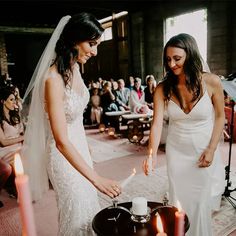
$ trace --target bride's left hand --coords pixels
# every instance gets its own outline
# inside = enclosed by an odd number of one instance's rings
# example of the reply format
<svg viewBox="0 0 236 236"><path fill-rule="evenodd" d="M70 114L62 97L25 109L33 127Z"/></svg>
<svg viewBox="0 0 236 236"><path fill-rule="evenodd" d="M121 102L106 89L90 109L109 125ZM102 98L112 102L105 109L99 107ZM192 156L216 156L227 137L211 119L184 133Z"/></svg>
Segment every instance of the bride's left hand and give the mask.
<svg viewBox="0 0 236 236"><path fill-rule="evenodd" d="M198 166L201 168L208 167L212 164L214 155L214 151L210 149L206 149L202 154L199 159L198 162Z"/></svg>

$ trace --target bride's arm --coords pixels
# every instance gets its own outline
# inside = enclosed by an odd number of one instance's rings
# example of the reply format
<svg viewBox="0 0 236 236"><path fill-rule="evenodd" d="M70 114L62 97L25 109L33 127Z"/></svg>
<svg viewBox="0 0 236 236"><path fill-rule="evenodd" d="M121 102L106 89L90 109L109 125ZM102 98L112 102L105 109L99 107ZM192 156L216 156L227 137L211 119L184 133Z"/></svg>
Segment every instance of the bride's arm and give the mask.
<svg viewBox="0 0 236 236"><path fill-rule="evenodd" d="M86 178L100 191L106 194L111 197L117 196L120 192L119 188L113 186L118 186L117 182L104 178L100 176L87 164L73 145L68 138L67 129L66 117L65 117L63 100L64 94L64 86L63 81L59 75L57 75L52 78L48 78L45 83L45 98L46 106L53 135L58 149L74 168L82 174Z"/></svg>

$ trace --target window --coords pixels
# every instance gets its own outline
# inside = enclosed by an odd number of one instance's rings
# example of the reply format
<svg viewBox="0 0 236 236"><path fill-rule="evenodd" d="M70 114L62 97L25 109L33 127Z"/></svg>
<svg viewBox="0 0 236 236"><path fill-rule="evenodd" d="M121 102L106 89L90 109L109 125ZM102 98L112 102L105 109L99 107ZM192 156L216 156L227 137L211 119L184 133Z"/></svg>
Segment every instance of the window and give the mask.
<svg viewBox="0 0 236 236"><path fill-rule="evenodd" d="M207 10L205 9L201 9L203 10L200 10L185 14L169 18L166 19L165 24L164 41L165 43L173 36L180 33L187 33L191 35L196 39L201 55L206 62L207 56Z"/></svg>
<svg viewBox="0 0 236 236"><path fill-rule="evenodd" d="M106 28L101 38L101 41L105 41L113 39L112 38L112 27L111 26L107 28Z"/></svg>

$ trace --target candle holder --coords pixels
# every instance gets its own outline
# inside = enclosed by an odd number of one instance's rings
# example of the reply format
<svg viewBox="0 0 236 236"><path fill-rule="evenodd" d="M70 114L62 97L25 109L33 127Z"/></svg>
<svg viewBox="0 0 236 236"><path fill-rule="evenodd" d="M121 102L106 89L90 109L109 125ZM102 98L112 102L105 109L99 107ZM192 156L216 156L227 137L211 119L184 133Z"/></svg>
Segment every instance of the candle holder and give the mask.
<svg viewBox="0 0 236 236"><path fill-rule="evenodd" d="M169 194L167 191L164 196L162 202L163 200L163 205L165 206L169 205Z"/></svg>
<svg viewBox="0 0 236 236"><path fill-rule="evenodd" d="M133 213L132 208L131 211L132 216L131 214L131 220L137 223L145 223L149 222L150 218L150 213L151 211L149 207L147 209L147 214L145 215L137 215Z"/></svg>
<svg viewBox="0 0 236 236"><path fill-rule="evenodd" d="M113 200L112 198L112 206L108 207L108 209L119 209L123 210L127 212L131 215L131 212L126 208L122 206L118 205L118 201L115 197Z"/></svg>
<svg viewBox="0 0 236 236"><path fill-rule="evenodd" d="M131 214L132 212L131 220L138 223L147 223L150 219L150 214L151 210L150 209L147 205L147 199L143 197L135 197L132 201Z"/></svg>

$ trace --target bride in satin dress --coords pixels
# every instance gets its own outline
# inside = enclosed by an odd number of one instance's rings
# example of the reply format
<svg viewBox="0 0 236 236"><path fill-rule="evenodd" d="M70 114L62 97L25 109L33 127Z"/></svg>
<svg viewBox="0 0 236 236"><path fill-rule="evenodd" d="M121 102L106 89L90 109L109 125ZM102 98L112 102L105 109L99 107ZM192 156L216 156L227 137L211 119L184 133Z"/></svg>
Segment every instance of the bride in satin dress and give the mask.
<svg viewBox="0 0 236 236"><path fill-rule="evenodd" d="M97 55L97 47L100 43L100 37L104 30L100 24L93 15L86 13L80 13L71 17L67 16L62 18L54 32L40 60L24 97L25 102L29 94L33 88L32 95L25 138L25 152L23 156L23 161L26 171L29 175L33 199L38 201L48 189L48 177L49 177L56 195L59 217L59 230L58 234L63 236L94 235L91 225L92 220L95 215L100 209L97 193L98 190L112 198L118 196L120 192L120 187L118 182L102 177L94 170L83 125L83 112L89 100L89 93L82 79L78 63L85 64L89 58Z"/></svg>
<svg viewBox="0 0 236 236"><path fill-rule="evenodd" d="M189 218L190 223L190 227L186 235L193 236L212 236L211 218L212 210L219 210L221 199L225 184L224 177L224 168L222 164L218 146L222 133L224 125L224 100L223 91L219 77L211 73L204 72L201 57L195 39L191 36L187 34L180 34L171 38L164 47L163 59L166 75L163 81L159 83L155 91L154 100L154 115L153 122L150 133L150 142L149 147L156 155L160 140L162 129L162 122L165 108L169 117L169 124L166 145L167 171L168 173L170 204L176 205L177 199ZM143 165L144 172L148 175L148 160L144 160ZM153 156L153 166L156 166L156 157Z"/></svg>

